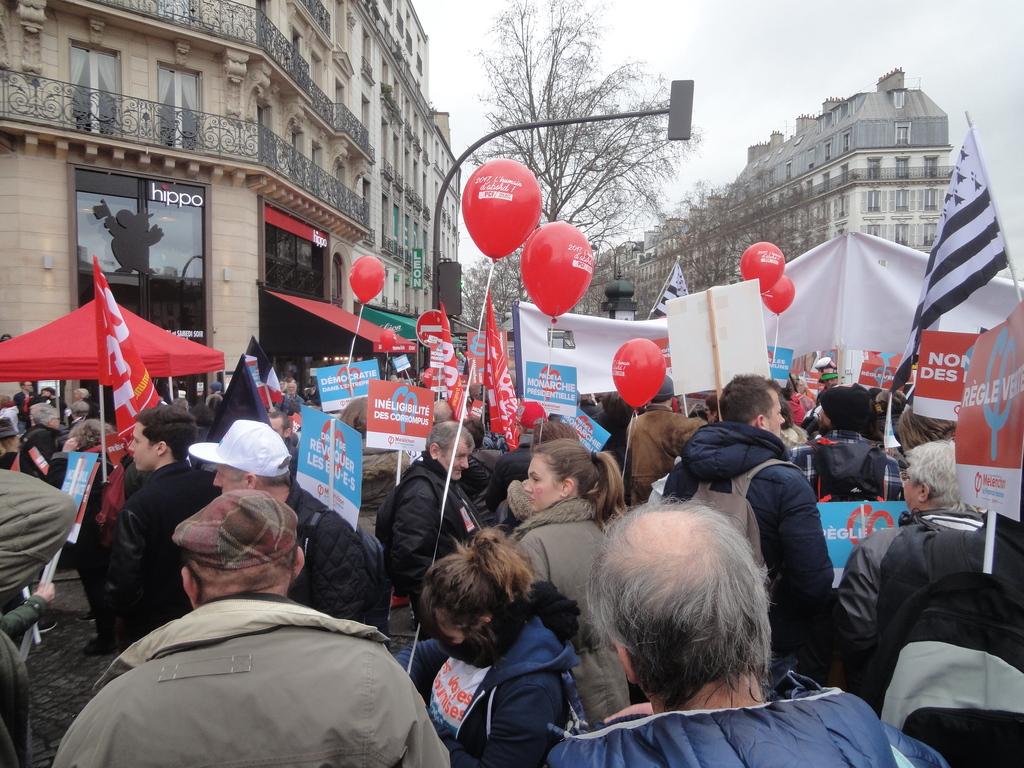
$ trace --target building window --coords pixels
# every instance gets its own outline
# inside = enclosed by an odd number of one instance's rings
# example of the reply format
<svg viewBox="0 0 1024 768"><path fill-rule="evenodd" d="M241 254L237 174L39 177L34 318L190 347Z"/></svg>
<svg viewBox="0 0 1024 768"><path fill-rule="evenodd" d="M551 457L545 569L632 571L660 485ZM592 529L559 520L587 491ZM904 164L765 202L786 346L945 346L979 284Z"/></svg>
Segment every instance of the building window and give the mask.
<svg viewBox="0 0 1024 768"><path fill-rule="evenodd" d="M929 178L935 178L938 174L938 157L924 157L924 168L925 176Z"/></svg>
<svg viewBox="0 0 1024 768"><path fill-rule="evenodd" d="M934 188L924 189L924 211L934 211L938 210L938 190Z"/></svg>
<svg viewBox="0 0 1024 768"><path fill-rule="evenodd" d="M922 244L924 246L930 247L934 244L936 233L937 224L933 223L926 223L923 225Z"/></svg>
<svg viewBox="0 0 1024 768"><path fill-rule="evenodd" d="M868 166L867 170L868 172L867 179L879 179L881 176L881 158L869 158L867 162Z"/></svg>
<svg viewBox="0 0 1024 768"><path fill-rule="evenodd" d="M881 225L877 224L870 224L864 226L865 234L873 235L877 237L881 237Z"/></svg>
<svg viewBox="0 0 1024 768"><path fill-rule="evenodd" d="M895 225L895 242L902 245L909 245L909 225L904 223L899 223Z"/></svg>
<svg viewBox="0 0 1024 768"><path fill-rule="evenodd" d="M71 68L71 81L77 86L72 95L72 113L78 129L107 134L113 133L117 120L117 105L112 94L119 93L117 56L72 45L70 58Z"/></svg>
<svg viewBox="0 0 1024 768"><path fill-rule="evenodd" d="M327 236L309 225L266 205L264 211L265 226L264 243L266 282L269 287L283 288L302 294L319 298L323 296L324 266Z"/></svg>
<svg viewBox="0 0 1024 768"><path fill-rule="evenodd" d="M896 158L895 162L896 168L896 174L897 178L905 179L909 177L909 158Z"/></svg>
<svg viewBox="0 0 1024 768"><path fill-rule="evenodd" d="M842 135L843 149L843 153L850 151L851 147L851 132L847 132Z"/></svg>
<svg viewBox="0 0 1024 768"><path fill-rule="evenodd" d="M895 192L895 210L898 212L905 212L909 211L909 191L905 189L900 189Z"/></svg>
<svg viewBox="0 0 1024 768"><path fill-rule="evenodd" d="M847 195L841 195L837 200L837 217L840 218L846 217L848 213L847 202Z"/></svg>
<svg viewBox="0 0 1024 768"><path fill-rule="evenodd" d="M894 108L899 109L904 108L905 100L905 91L901 90L897 90L892 92Z"/></svg>
<svg viewBox="0 0 1024 768"><path fill-rule="evenodd" d="M792 178L792 162L787 162L785 166L785 179L788 180Z"/></svg>
<svg viewBox="0 0 1024 768"><path fill-rule="evenodd" d="M311 151L310 158L313 164L318 167L321 167L322 159L322 150L320 146L315 143L311 144ZM341 173L339 180L344 184L344 172L343 167L339 169Z"/></svg>
<svg viewBox="0 0 1024 768"><path fill-rule="evenodd" d="M869 190L867 193L867 212L880 212L881 208L880 204L881 196L880 190Z"/></svg>
<svg viewBox="0 0 1024 768"><path fill-rule="evenodd" d="M198 75L160 67L158 71L158 91L161 104L160 113L160 138L165 145L195 150L198 146L198 117L196 113L199 107L198 82Z"/></svg>
<svg viewBox="0 0 1024 768"><path fill-rule="evenodd" d="M293 148L296 152L301 153L302 151L303 137L303 133L300 131L294 131L291 135L291 143Z"/></svg>
<svg viewBox="0 0 1024 768"><path fill-rule="evenodd" d="M825 161L831 160L832 156L832 142L828 140L825 144Z"/></svg>
<svg viewBox="0 0 1024 768"><path fill-rule="evenodd" d="M910 123L896 124L896 145L908 145L910 142Z"/></svg>

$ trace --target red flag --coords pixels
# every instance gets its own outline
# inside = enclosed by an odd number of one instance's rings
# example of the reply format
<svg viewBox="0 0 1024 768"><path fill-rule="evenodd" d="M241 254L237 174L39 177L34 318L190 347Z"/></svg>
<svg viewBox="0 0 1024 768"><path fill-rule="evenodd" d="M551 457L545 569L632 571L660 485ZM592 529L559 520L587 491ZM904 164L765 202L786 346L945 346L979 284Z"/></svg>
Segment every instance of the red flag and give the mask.
<svg viewBox="0 0 1024 768"><path fill-rule="evenodd" d="M439 303L439 307L441 315L441 341L440 346L443 363L441 370L441 383L445 388L446 399L451 400L459 377L458 365L451 336L450 326L443 303Z"/></svg>
<svg viewBox="0 0 1024 768"><path fill-rule="evenodd" d="M159 404L159 399L145 365L130 338L128 328L115 301L108 283L94 254L93 258L95 301L97 325L97 348L100 362L99 371L99 383L112 387L118 434L126 445L130 444L135 423L135 416L142 410Z"/></svg>
<svg viewBox="0 0 1024 768"><path fill-rule="evenodd" d="M493 431L504 433L509 449L518 447L519 431L516 422L516 414L518 405L508 368L507 362L495 320L489 291L486 298L487 303L486 336L486 362L484 374L484 385L487 391L490 408L490 418Z"/></svg>

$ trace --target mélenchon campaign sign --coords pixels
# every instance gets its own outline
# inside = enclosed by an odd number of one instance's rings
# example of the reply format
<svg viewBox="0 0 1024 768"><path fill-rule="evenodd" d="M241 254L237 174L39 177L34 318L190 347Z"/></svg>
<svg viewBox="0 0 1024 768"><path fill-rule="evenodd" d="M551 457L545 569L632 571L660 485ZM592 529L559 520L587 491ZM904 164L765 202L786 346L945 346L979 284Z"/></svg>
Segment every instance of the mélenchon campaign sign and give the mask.
<svg viewBox="0 0 1024 768"><path fill-rule="evenodd" d="M378 363L373 360L332 367L315 369L323 411L340 411L354 398L367 395L368 391L367 387L370 379L380 379Z"/></svg>
<svg viewBox="0 0 1024 768"><path fill-rule="evenodd" d="M302 406L303 428L301 433L297 473L297 481L302 488L315 496L326 506L341 514L354 528L358 523L358 517L361 500L362 444L360 433L328 414Z"/></svg>
<svg viewBox="0 0 1024 768"><path fill-rule="evenodd" d="M549 415L553 413L568 418L574 418L577 413L578 403L577 372L575 367L564 365L555 366L536 362L526 361L526 378L524 392L524 399L538 401Z"/></svg>
<svg viewBox="0 0 1024 768"><path fill-rule="evenodd" d="M429 389L410 386L405 383L374 380L369 382L366 443L368 447L396 450L410 450L421 451L426 448L426 438L433 424L434 394Z"/></svg>

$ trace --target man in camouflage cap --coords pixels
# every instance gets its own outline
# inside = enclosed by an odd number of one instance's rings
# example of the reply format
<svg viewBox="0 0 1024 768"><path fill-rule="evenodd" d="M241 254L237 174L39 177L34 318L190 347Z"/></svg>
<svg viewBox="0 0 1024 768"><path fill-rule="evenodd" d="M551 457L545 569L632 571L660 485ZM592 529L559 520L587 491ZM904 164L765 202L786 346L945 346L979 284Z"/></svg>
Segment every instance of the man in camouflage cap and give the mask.
<svg viewBox="0 0 1024 768"><path fill-rule="evenodd" d="M449 766L448 752L439 739L410 680L384 647L385 637L369 626L333 618L287 599L288 586L303 565L303 552L296 544L296 516L291 509L262 490L229 491L177 526L173 537L184 553L183 582L195 611L151 633L122 654L99 681L100 691L81 713L63 739L54 766L166 766L232 764L319 765L359 764Z"/></svg>

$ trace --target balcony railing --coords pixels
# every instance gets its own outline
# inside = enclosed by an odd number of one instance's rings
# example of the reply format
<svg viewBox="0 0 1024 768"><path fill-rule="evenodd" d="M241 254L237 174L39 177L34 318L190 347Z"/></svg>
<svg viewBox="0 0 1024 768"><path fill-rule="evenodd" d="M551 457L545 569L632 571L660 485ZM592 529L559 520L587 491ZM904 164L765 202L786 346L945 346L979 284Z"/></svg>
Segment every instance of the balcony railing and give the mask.
<svg viewBox="0 0 1024 768"><path fill-rule="evenodd" d="M382 235L382 249L386 252L396 256L399 256L399 247L397 241L385 235Z"/></svg>
<svg viewBox="0 0 1024 768"><path fill-rule="evenodd" d="M266 282L269 287L284 289L297 293L312 296L322 296L324 280L322 273L317 273L309 270L270 259L266 259Z"/></svg>
<svg viewBox="0 0 1024 768"><path fill-rule="evenodd" d="M373 70L372 66L364 55L361 59L361 69L362 73L372 80L373 76Z"/></svg>
<svg viewBox="0 0 1024 768"><path fill-rule="evenodd" d="M373 159L375 153L370 143L368 130L354 114L343 104L337 102L334 106L334 128L347 134Z"/></svg>
<svg viewBox="0 0 1024 768"><path fill-rule="evenodd" d="M326 8L317 0L301 0L302 5L304 6L327 37L330 38L331 33L330 26L330 16Z"/></svg>
<svg viewBox="0 0 1024 768"><path fill-rule="evenodd" d="M810 193L815 196L831 191L854 181L870 180L895 180L948 179L954 170L950 165L934 168L927 168L921 167L905 169L888 168L866 169L860 169L841 174L811 188Z"/></svg>
<svg viewBox="0 0 1024 768"><path fill-rule="evenodd" d="M369 226L368 203L301 154L270 130L255 123L197 111L109 92L92 90L73 84L29 75L11 70L0 70L0 118L95 134L150 146L161 146L209 156L239 158L264 165L282 174L364 226Z"/></svg>
<svg viewBox="0 0 1024 768"><path fill-rule="evenodd" d="M375 230L371 229L365 236L364 234L363 242L372 247L375 243L376 239L375 234Z"/></svg>
<svg viewBox="0 0 1024 768"><path fill-rule="evenodd" d="M386 180L391 181L394 176L394 169L390 162L385 158L381 158L380 162L381 164L381 174Z"/></svg>
<svg viewBox="0 0 1024 768"><path fill-rule="evenodd" d="M393 182L395 187L400 191L401 191L404 185L404 179L402 175L396 171Z"/></svg>
<svg viewBox="0 0 1024 768"><path fill-rule="evenodd" d="M311 78L308 65L291 43L260 10L231 0L95 0L100 3L244 43L261 47L309 94L314 110L330 125L334 125L334 112L332 103Z"/></svg>
<svg viewBox="0 0 1024 768"><path fill-rule="evenodd" d="M260 141L260 161L277 169L289 178L347 215L365 226L369 227L369 207L367 201L339 182L336 178L319 167L266 127L259 125Z"/></svg>

